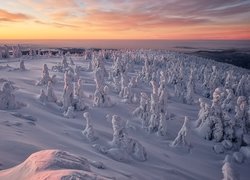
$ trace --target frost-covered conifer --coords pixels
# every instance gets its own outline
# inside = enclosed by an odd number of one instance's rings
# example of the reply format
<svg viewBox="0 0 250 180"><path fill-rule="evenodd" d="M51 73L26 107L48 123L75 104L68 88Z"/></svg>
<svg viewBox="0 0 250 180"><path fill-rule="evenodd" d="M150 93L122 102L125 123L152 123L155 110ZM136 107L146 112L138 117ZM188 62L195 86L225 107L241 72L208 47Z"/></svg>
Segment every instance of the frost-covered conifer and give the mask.
<svg viewBox="0 0 250 180"><path fill-rule="evenodd" d="M20 66L19 67L21 71L25 71L26 69L24 64L24 60L21 60L20 62Z"/></svg>
<svg viewBox="0 0 250 180"><path fill-rule="evenodd" d="M188 124L189 120L188 117L185 116L184 122L182 127L178 133L177 137L175 139L172 143L171 146L179 146L177 145L188 146L189 148L190 144L189 139L187 139L187 136L189 132L188 133L189 129Z"/></svg>
<svg viewBox="0 0 250 180"><path fill-rule="evenodd" d="M50 102L57 102L57 98L54 92L52 83L53 82L49 81L47 87L47 100Z"/></svg>
<svg viewBox="0 0 250 180"><path fill-rule="evenodd" d="M159 106L158 87L156 81L151 81L151 82L153 89L153 93L151 95L150 106L150 110L151 116L149 122L148 131L150 132L154 132L158 131L159 124L160 118L159 120L160 115Z"/></svg>
<svg viewBox="0 0 250 180"><path fill-rule="evenodd" d="M226 89L227 95L226 99L223 101L222 105L222 109L225 111L229 112L229 113L233 111L234 110L235 102L234 104L235 100L235 96L232 89Z"/></svg>
<svg viewBox="0 0 250 180"><path fill-rule="evenodd" d="M194 101L194 75L192 70L191 72L191 76L190 74L189 80L187 84L187 86L185 98L185 102L188 104L192 104Z"/></svg>
<svg viewBox="0 0 250 180"><path fill-rule="evenodd" d="M120 97L124 97L125 95L125 88L129 87L128 86L128 82L129 84L128 78L126 73L121 73L121 89L119 95Z"/></svg>
<svg viewBox="0 0 250 180"><path fill-rule="evenodd" d="M14 109L18 106L16 101L15 98L15 94L14 96L13 91L14 89L12 85L8 80L6 83L5 81L3 85L2 86L2 90L0 92L0 109L6 110L10 109Z"/></svg>
<svg viewBox="0 0 250 180"><path fill-rule="evenodd" d="M246 75L242 75L242 76L240 80L236 89L236 95L239 96L245 96L246 94L245 89L246 79Z"/></svg>
<svg viewBox="0 0 250 180"><path fill-rule="evenodd" d="M200 108L198 115L198 118L196 122L196 127L198 127L202 126L202 125L207 118L208 114L208 108L207 110L205 104L206 106L206 104L204 100L205 99L199 98Z"/></svg>
<svg viewBox="0 0 250 180"><path fill-rule="evenodd" d="M149 125L149 111L150 109L149 98L147 94L143 92L141 92L140 100L140 104L139 107L138 107L134 110L132 114L139 117L141 119L142 123L142 128L147 128Z"/></svg>
<svg viewBox="0 0 250 180"><path fill-rule="evenodd" d="M47 95L46 95L44 90L42 89L39 96L39 100L44 103L45 102L48 100Z"/></svg>
<svg viewBox="0 0 250 180"><path fill-rule="evenodd" d="M75 118L75 115L74 108L75 107L71 106L69 107L68 107L67 111L66 111L63 113L64 117L71 118Z"/></svg>
<svg viewBox="0 0 250 180"><path fill-rule="evenodd" d="M237 104L235 108L235 126L235 134L236 142L238 146L241 146L242 142L243 134L246 133L247 133L246 121L247 119L247 106L246 97L242 96L239 96L237 100Z"/></svg>
<svg viewBox="0 0 250 180"><path fill-rule="evenodd" d="M82 132L83 135L90 141L95 141L97 138L95 134L94 128L93 127L91 123L90 116L88 112L84 112L86 113L83 113L83 116L86 122L86 124L85 128Z"/></svg>
<svg viewBox="0 0 250 180"><path fill-rule="evenodd" d="M68 67L69 66L67 61L66 56L63 56L62 63L61 61L62 67L65 71Z"/></svg>
<svg viewBox="0 0 250 180"><path fill-rule="evenodd" d="M36 84L39 85L47 85L48 83L51 79L49 73L49 71L46 63L45 65L44 63L42 71L42 76L41 80Z"/></svg>
<svg viewBox="0 0 250 180"><path fill-rule="evenodd" d="M136 140L129 137L126 131L125 127L125 123L119 116L115 115L112 116L112 120L113 134L112 147L117 148L118 148L122 151L124 151L130 155L134 158L141 161L145 161L147 158L147 154L145 148Z"/></svg>
<svg viewBox="0 0 250 180"><path fill-rule="evenodd" d="M234 169L233 165L233 161L230 155L226 155L223 166L222 165L223 180L239 180L238 176Z"/></svg>
<svg viewBox="0 0 250 180"><path fill-rule="evenodd" d="M73 85L72 78L68 72L66 71L64 74L64 83L63 98L63 107L64 111L67 111L69 107L73 105L74 98L73 89Z"/></svg>
<svg viewBox="0 0 250 180"><path fill-rule="evenodd" d="M222 140L223 134L223 125L222 121L223 121L222 117L223 117L221 106L221 93L220 89L216 88L213 94L213 98L212 105L210 109L209 118L213 125L212 132L212 139L214 139L218 142Z"/></svg>
<svg viewBox="0 0 250 180"><path fill-rule="evenodd" d="M231 70L229 71L227 71L227 75L225 81L225 86L223 86L227 89L231 89L233 84L232 83L232 79L233 81L232 76L233 71Z"/></svg>

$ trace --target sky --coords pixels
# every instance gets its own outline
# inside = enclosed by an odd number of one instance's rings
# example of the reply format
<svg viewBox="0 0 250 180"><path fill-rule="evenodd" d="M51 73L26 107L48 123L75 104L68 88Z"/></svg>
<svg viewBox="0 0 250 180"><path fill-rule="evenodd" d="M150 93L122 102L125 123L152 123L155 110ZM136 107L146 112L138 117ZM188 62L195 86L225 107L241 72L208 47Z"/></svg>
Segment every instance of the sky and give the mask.
<svg viewBox="0 0 250 180"><path fill-rule="evenodd" d="M250 40L250 0L0 0L0 39L92 39L151 39L172 40L177 39L181 40L198 39L203 39Z"/></svg>

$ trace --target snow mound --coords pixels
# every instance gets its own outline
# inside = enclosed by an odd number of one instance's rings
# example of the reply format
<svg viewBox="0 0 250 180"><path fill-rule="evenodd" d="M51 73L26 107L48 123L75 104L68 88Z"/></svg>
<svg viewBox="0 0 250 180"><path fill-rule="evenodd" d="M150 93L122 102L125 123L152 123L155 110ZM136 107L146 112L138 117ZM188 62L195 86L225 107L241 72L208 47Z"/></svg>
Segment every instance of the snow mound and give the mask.
<svg viewBox="0 0 250 180"><path fill-rule="evenodd" d="M0 179L6 179L10 180L19 179L31 180L34 179L41 180L46 179L61 180L61 179L65 180L74 179L90 180L92 179L101 180L112 179L110 178L104 177L93 172L91 172L90 165L89 161L85 158L74 155L64 151L58 150L44 150L32 154L22 163L10 169L0 172Z"/></svg>

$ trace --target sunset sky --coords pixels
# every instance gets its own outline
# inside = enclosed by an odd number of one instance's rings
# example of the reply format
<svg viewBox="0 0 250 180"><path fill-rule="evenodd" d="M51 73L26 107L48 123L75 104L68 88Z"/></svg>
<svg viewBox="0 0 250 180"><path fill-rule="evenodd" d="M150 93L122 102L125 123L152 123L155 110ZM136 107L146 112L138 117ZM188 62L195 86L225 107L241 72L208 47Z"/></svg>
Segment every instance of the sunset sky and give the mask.
<svg viewBox="0 0 250 180"><path fill-rule="evenodd" d="M0 0L0 39L245 39L250 39L250 0Z"/></svg>

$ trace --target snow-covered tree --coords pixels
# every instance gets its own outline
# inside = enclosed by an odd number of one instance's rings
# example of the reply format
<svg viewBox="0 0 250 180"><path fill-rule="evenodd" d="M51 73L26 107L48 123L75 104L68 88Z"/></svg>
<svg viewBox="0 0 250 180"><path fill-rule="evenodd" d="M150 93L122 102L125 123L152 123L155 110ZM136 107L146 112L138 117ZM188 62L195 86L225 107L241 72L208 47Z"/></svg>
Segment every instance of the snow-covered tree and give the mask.
<svg viewBox="0 0 250 180"><path fill-rule="evenodd" d="M8 109L6 110L10 109L14 109L18 107L17 103L15 99L15 94L14 96L13 91L14 89L12 85L8 80L6 83L5 81L3 85L2 86L2 90L0 90L0 109L4 109L2 110Z"/></svg>
<svg viewBox="0 0 250 180"><path fill-rule="evenodd" d="M67 109L73 105L74 97L73 90L73 86L72 77L71 77L69 72L66 71L64 74L64 82L63 99L63 110L65 111L69 110Z"/></svg>
<svg viewBox="0 0 250 180"><path fill-rule="evenodd" d="M202 126L205 121L208 117L209 113L208 104L206 109L206 104L203 98L199 98L200 108L198 115L198 118L196 122L196 127L198 127Z"/></svg>
<svg viewBox="0 0 250 180"><path fill-rule="evenodd" d="M64 117L69 118L75 118L75 115L74 108L75 107L71 106L66 109L68 110L63 113Z"/></svg>
<svg viewBox="0 0 250 180"><path fill-rule="evenodd" d="M105 86L104 82L103 71L101 68L97 68L95 72L95 76L96 88L94 95L94 100L93 105L99 107L109 107L113 105L113 104L109 95L108 96L109 90L108 86Z"/></svg>
<svg viewBox="0 0 250 180"><path fill-rule="evenodd" d="M131 113L135 116L137 116L141 119L142 123L142 128L147 128L149 125L149 111L150 109L149 98L147 94L143 92L141 92L140 100L140 104L139 107L138 107Z"/></svg>
<svg viewBox="0 0 250 180"><path fill-rule="evenodd" d="M222 167L223 179L221 180L239 180L237 173L236 174L235 170L233 166L233 162L232 159L230 155L226 155L223 166Z"/></svg>
<svg viewBox="0 0 250 180"><path fill-rule="evenodd" d="M120 97L124 97L125 95L125 88L129 87L128 86L129 81L126 73L121 73L121 89L119 95Z"/></svg>
<svg viewBox="0 0 250 180"><path fill-rule="evenodd" d="M113 115L112 118L113 135L112 146L114 148L118 148L123 151L124 151L130 155L134 158L141 161L145 161L147 158L147 154L145 148L136 140L129 137L126 131L125 124L125 123L119 116L115 115Z"/></svg>
<svg viewBox="0 0 250 180"><path fill-rule="evenodd" d="M38 85L47 85L48 83L51 79L49 73L48 67L46 63L45 65L44 63L42 71L42 76L41 80L36 84Z"/></svg>
<svg viewBox="0 0 250 180"><path fill-rule="evenodd" d="M50 102L57 102L57 98L54 92L52 83L53 82L49 81L47 87L47 100Z"/></svg>
<svg viewBox="0 0 250 180"><path fill-rule="evenodd" d="M175 146L173 147L180 145L189 147L190 145L189 139L187 138L189 129L188 125L189 121L188 117L185 116L184 122L182 126L182 127L178 133L177 137L175 139L171 144L171 146Z"/></svg>
<svg viewBox="0 0 250 180"><path fill-rule="evenodd" d="M68 67L69 66L67 61L66 56L63 56L62 63L61 61L62 67L65 71Z"/></svg>
<svg viewBox="0 0 250 180"><path fill-rule="evenodd" d="M223 134L223 122L222 124L223 118L222 120L223 116L221 106L221 92L219 88L216 88L213 94L213 98L212 105L210 109L209 118L213 125L211 128L212 132L212 139L214 139L218 142L222 140Z"/></svg>
<svg viewBox="0 0 250 180"><path fill-rule="evenodd" d="M225 111L229 112L229 113L233 111L235 106L235 97L234 93L232 89L226 89L227 95L226 99L223 101L222 105L222 109Z"/></svg>
<svg viewBox="0 0 250 180"><path fill-rule="evenodd" d="M247 128L246 124L247 118L247 101L245 96L239 96L237 100L237 104L235 108L235 126L235 134L236 142L238 146L241 146L242 142L243 134L246 133L247 133Z"/></svg>
<svg viewBox="0 0 250 180"><path fill-rule="evenodd" d="M128 135L127 134L125 127L125 122L117 115L113 115L112 118L112 123L113 133L112 146L115 147L121 147L124 140L124 137Z"/></svg>
<svg viewBox="0 0 250 180"><path fill-rule="evenodd" d="M191 74L189 78L189 80L187 84L185 99L185 103L189 104L193 104L194 100L194 86L195 88L194 81L194 72L192 69Z"/></svg>
<svg viewBox="0 0 250 180"><path fill-rule="evenodd" d="M240 80L236 89L236 95L239 96L245 96L246 95L245 88L246 81L247 77L246 75L242 75L241 79Z"/></svg>
<svg viewBox="0 0 250 180"><path fill-rule="evenodd" d="M46 95L44 90L42 89L39 96L39 100L44 103L48 100L47 95Z"/></svg>
<svg viewBox="0 0 250 180"><path fill-rule="evenodd" d="M20 62L20 66L19 67L21 71L25 71L26 69L24 64L24 60L21 60Z"/></svg>
<svg viewBox="0 0 250 180"><path fill-rule="evenodd" d="M156 81L151 81L151 82L153 89L153 93L151 95L150 106L150 110L151 116L149 122L148 131L150 132L154 132L158 131L160 116L159 105L158 88Z"/></svg>
<svg viewBox="0 0 250 180"><path fill-rule="evenodd" d="M90 141L95 141L97 138L95 134L95 132L93 126L92 127L90 116L88 112L84 112L86 113L83 113L83 116L86 122L86 124L85 128L82 132L83 135Z"/></svg>

